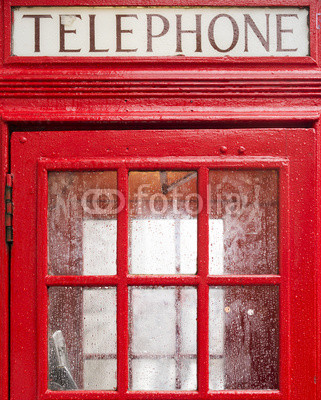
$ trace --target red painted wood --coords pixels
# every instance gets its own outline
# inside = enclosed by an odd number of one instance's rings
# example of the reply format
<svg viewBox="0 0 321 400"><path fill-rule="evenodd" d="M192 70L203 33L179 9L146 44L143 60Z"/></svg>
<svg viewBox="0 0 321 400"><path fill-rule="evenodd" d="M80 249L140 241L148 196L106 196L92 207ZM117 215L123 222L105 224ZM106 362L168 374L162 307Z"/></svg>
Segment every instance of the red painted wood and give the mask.
<svg viewBox="0 0 321 400"><path fill-rule="evenodd" d="M290 300L290 289L294 282L290 278L291 274L290 249L289 237L291 216L290 199L292 196L290 189L289 163L286 163L281 170L279 176L279 236L279 272L280 276L279 299L279 309L280 339L279 343L280 351L280 378L279 383L280 391L285 394L285 398L290 399L291 391L291 382L290 361L286 354L291 354L289 328L291 322L290 313L291 315Z"/></svg>
<svg viewBox="0 0 321 400"><path fill-rule="evenodd" d="M37 300L35 306L37 315L37 327L36 331L37 347L37 351L36 355L38 360L42 362L38 362L36 387L38 397L47 390L47 386L48 368L47 347L43 346L43 343L47 342L48 334L48 297L46 281L45 279L47 274L48 264L48 245L47 240L48 236L47 232L48 198L48 175L46 169L39 163L36 165L37 169L37 183L41 190L37 192L37 228L38 232L34 232L37 238L37 269L36 274L37 278L36 283Z"/></svg>
<svg viewBox="0 0 321 400"><path fill-rule="evenodd" d="M200 400L204 398L198 393L193 391L189 392L182 391L178 392L170 392L166 391L162 392L148 392L143 391L139 392L128 392L121 396L117 393L109 392L107 397L115 400L126 399L141 400L145 399L152 400L183 399L187 398ZM228 400L240 399L241 400L267 400L274 399L278 400L281 399L280 392L271 390L267 392L249 391L238 391L224 392L220 391L216 392L210 392L206 395L209 399L218 400L223 398L222 395ZM101 392L91 392L81 393L76 391L70 392L48 392L43 396L45 399L76 400L80 398L87 399L92 399L97 400L102 398L107 393Z"/></svg>
<svg viewBox="0 0 321 400"><path fill-rule="evenodd" d="M206 279L207 283L214 286L217 285L225 285L229 286L236 285L276 285L280 285L282 280L280 276L274 275L237 275L233 276L229 275L227 276L211 276Z"/></svg>
<svg viewBox="0 0 321 400"><path fill-rule="evenodd" d="M209 273L209 170L205 167L201 167L198 171L198 192L203 201L203 206L198 215L198 272L199 278L198 293L197 316L197 334L198 354L197 373L198 389L201 396L205 396L209 390L209 286L207 281L207 277Z"/></svg>
<svg viewBox="0 0 321 400"><path fill-rule="evenodd" d="M120 281L119 276L83 276L79 275L75 276L55 276L47 275L45 278L45 285L50 286L86 286L90 287L99 286L113 286L118 285Z"/></svg>
<svg viewBox="0 0 321 400"><path fill-rule="evenodd" d="M314 398L316 387L314 382L316 371L316 353L306 340L307 337L315 338L316 326L316 313L314 300L315 294L314 278L315 274L315 238L316 216L316 194L314 182L315 176L315 166L313 162L316 136L312 132L303 136L298 134L298 139L301 145L296 147L293 141L289 140L289 153L296 153L296 160L290 164L290 187L300 194L296 197L290 196L290 208L297 211L291 214L290 223L290 262L291 268L290 272L291 292L290 306L292 311L298 309L298 317L291 320L290 342L291 354L291 366L290 375L292 383L303 396ZM305 370L305 380L294 370L299 363ZM299 332L304 332L302 340L293 340ZM296 228L299 221L304 222L300 230ZM311 251L306 253L304 259L301 255L306 252L307 247L311 247ZM297 180L298 176L304 176L306 179ZM296 283L305 275L300 285Z"/></svg>
<svg viewBox="0 0 321 400"><path fill-rule="evenodd" d="M198 276L184 276L180 275L176 276L159 276L153 275L148 276L138 275L134 276L128 275L127 280L128 285L150 286L154 284L164 286L195 286L199 284L200 280Z"/></svg>
<svg viewBox="0 0 321 400"><path fill-rule="evenodd" d="M0 234L0 278L1 276L0 285L0 369L2 372L0 375L0 399L7 400L9 396L9 313L9 250L5 240L5 229L1 229ZM0 191L0 198L1 210L5 209L4 199L5 197L5 190L6 174L9 170L8 149L8 134L6 125L0 120L0 163L2 166L0 177L1 186ZM0 218L1 224L1 228L5 226L4 212L1 212Z"/></svg>
<svg viewBox="0 0 321 400"><path fill-rule="evenodd" d="M321 382L319 378L321 371L321 357L319 356L321 353L321 292L321 252L320 254L321 246L321 237L320 233L321 223L321 210L317 208L317 227L316 240L317 238L316 247L316 260L315 277L316 297L315 301L316 311L316 322L317 326L316 328L317 346L316 350L317 358L316 362L317 366L316 382L317 400L321 399ZM315 144L316 148L316 196L317 204L321 203L320 202L321 190L321 143L317 140ZM316 123L316 128L319 133L320 130L320 122Z"/></svg>
<svg viewBox="0 0 321 400"><path fill-rule="evenodd" d="M219 169L222 168L229 170L238 169L250 170L261 169L277 169L287 165L287 160L282 158L274 157L257 157L249 156L245 158L237 157L219 157L215 158L206 156L200 157L194 156L175 158L173 156L163 157L160 154L158 158L153 157L149 157L143 160L129 155L125 158L101 159L97 158L89 159L73 158L75 159L48 159L42 158L38 163L49 171L67 171L71 170L84 171L91 169L104 170L111 170L126 166L128 169L156 171L167 168L175 171L186 170L194 170L203 166ZM161 153L166 145L163 138L156 153ZM148 147L144 151L144 156L148 156ZM238 149L237 143L232 139L234 146ZM191 149L185 149L181 152L191 152ZM146 131L148 135L151 131ZM118 141L117 145L122 145ZM130 150L124 150L128 153ZM244 143L244 140L240 140Z"/></svg>
<svg viewBox="0 0 321 400"><path fill-rule="evenodd" d="M74 99L60 103L52 108L44 101L37 102L38 110L31 109L28 101L24 100L15 112L10 110L10 106L3 110L3 120L8 124L17 122L27 126L31 123L58 123L67 123L76 124L77 128L75 130L79 129L79 124L98 122L103 123L123 122L130 123L144 123L156 122L160 128L163 123L192 123L221 124L225 127L231 128L236 123L243 127L249 125L269 127L274 131L275 125L287 127L289 123L295 124L297 128L304 128L315 123L319 120L318 108L314 106L308 109L302 108L302 97L296 100L290 99L283 93L286 97L287 103L292 108L285 110L279 107L284 100L272 99L277 108L266 108L267 98L260 99L260 96L251 99L251 106L238 98L236 103L245 107L232 109L228 107L220 108L210 96L206 99L197 99L198 106L190 107L191 99L187 108L186 99L180 98L174 102L169 100L167 107L158 108L156 113L152 114L145 101L141 104L133 104L126 107L123 101L114 98L112 103L107 101L104 105L91 99L89 110L85 110L78 105L73 112L65 109L78 101ZM212 154L219 155L219 150L210 149ZM303 96L299 91L296 96ZM230 90L225 94L230 96ZM283 129L279 129L280 135ZM260 90L268 91L264 88Z"/></svg>
<svg viewBox="0 0 321 400"><path fill-rule="evenodd" d="M315 372L315 329L314 256L315 208L314 191L310 189L311 173L313 169L315 132L307 129L287 130L252 130L207 131L157 131L71 132L34 132L12 133L12 166L15 182L14 200L17 208L16 216L21 222L16 229L16 240L13 255L12 284L12 355L14 362L11 367L12 385L12 399L20 399L22 393L27 400L37 398L34 382L38 379L35 373L39 365L38 381L39 390L47 399L142 398L164 398L267 399L301 400L305 396L310 399L315 398L315 386L313 379ZM199 170L199 190L206 198L207 167L233 169L277 168L280 172L280 265L280 276L206 276L208 260L207 248L208 238L206 233L208 212L205 207L199 216L199 276L174 277L170 276L161 277L127 276L127 207L118 216L120 246L118 250L118 277L46 276L46 170L95 170L119 168L118 186L126 196L127 168L144 169L155 169L166 168ZM207 303L206 297L207 285L276 285L280 286L281 322L280 326L281 354L281 391L240 391L208 392L207 378L199 374L199 392L126 392L126 384L128 377L126 352L128 340L127 333L127 283L143 285L161 284L168 285L186 284L199 286L199 298L198 309L201 313L199 321L199 364L204 374L208 367L206 347L208 336L201 328L206 325ZM118 342L119 366L126 366L119 371L118 392L45 392L46 374L46 285L117 285L119 290L118 327L119 337ZM208 156L209 143L216 148L224 144L234 155ZM247 149L245 155L235 155L241 144ZM28 164L24 163L24 155L28 153ZM29 219L22 218L28 212ZM36 243L38 254L36 258Z"/></svg>
<svg viewBox="0 0 321 400"><path fill-rule="evenodd" d="M13 193L13 197L17 199L15 207L15 220L23 222L15 226L14 233L18 242L12 247L11 258L12 263L11 268L11 284L10 291L11 299L10 303L11 309L10 321L11 353L10 375L12 379L10 383L10 395L11 399L18 400L23 392L26 398L37 398L37 387L35 379L37 369L37 354L38 344L37 323L37 309L36 290L37 278L36 225L37 215L35 206L37 203L36 188L35 184L37 175L37 166L29 164L25 168L21 168L19 172L14 171L14 179L17 183L17 187L22 187L29 179L33 181L32 186L24 189L24 193L18 192ZM32 375L30 372L30 368L34 371ZM24 217L28 214L28 220ZM19 203L18 197L22 198ZM25 330L28 325L29 329Z"/></svg>
<svg viewBox="0 0 321 400"><path fill-rule="evenodd" d="M290 243L292 252L282 251L280 258L283 269L278 277L243 277L247 284L275 284L281 288L281 326L284 333L280 353L291 350L291 360L281 366L281 393L273 391L262 394L258 392L209 393L207 398L274 399L288 396L287 387L294 385L290 400L314 399L316 395L313 388L316 365L318 373L317 383L318 391L317 398L321 400L320 376L321 366L320 222L320 140L317 145L318 155L316 168L312 156L315 137L307 130L297 129L292 137L284 127L311 127L314 123L319 135L321 82L320 59L320 30L316 29L316 13L321 11L319 1L289 0L282 1L243 0L236 3L231 0L216 0L216 6L294 5L311 6L311 57L300 59L224 59L206 60L158 59L137 61L94 59L18 59L10 56L10 5L111 5L112 0L60 0L25 0L18 3L14 1L1 1L0 46L1 189L3 194L4 175L9 169L8 133L16 129L29 130L46 129L66 129L66 122L72 130L88 128L87 122L95 123L90 129L108 129L111 123L118 122L117 129L142 124L164 128L168 122L178 128L195 124L209 128L225 126L223 131L196 130L187 134L193 145L186 146L186 137L176 130L151 134L160 145L151 154L156 158L178 154L187 157L199 154L203 157L218 157L221 161L212 166L224 166L225 159L241 169L243 160L238 164L238 147L246 142L247 154L258 156L275 155L279 158L290 158L290 171L280 185L281 208L280 213L281 234L280 241L284 250ZM26 132L13 135L14 147L18 152L12 152L14 166L21 165L14 178L23 191L18 196L22 204L15 209L15 218L23 223L15 226L15 237L21 240L15 243L12 254L13 268L11 274L13 285L11 291L11 314L12 360L10 371L12 376L11 399L36 399L35 378L29 371L36 371L36 352L38 336L39 352L46 358L44 347L45 332L37 332L36 310L45 310L44 302L36 296L36 241L35 230L39 225L36 218L36 172L35 160L38 156L66 158L73 153L77 159L92 158L137 156L137 143L143 144L142 156L150 155L149 140L151 133L140 130L130 137L124 132L104 133L104 146L98 147L102 134L97 132L90 136L90 142L83 143L84 132L43 132L34 138ZM1 245L0 264L1 287L0 350L0 399L8 400L9 280L8 255L2 228L0 230ZM40 277L48 285L70 284L95 286L102 283L118 285L118 277ZM183 398L184 394L129 393L121 396L136 398ZM80 393L45 393L46 398L79 399ZM121 0L120 5L147 5L146 0ZM313 257L313 244L318 224L318 257ZM174 5L170 0L155 1L149 0L148 5ZM87 399L102 398L102 394L89 392L80 395ZM224 143L228 148L227 157L223 159L219 149ZM65 162L54 167L70 168L80 164ZM285 134L296 144L287 148L284 138ZM224 281L228 285L237 284L239 276ZM17 141L21 135L29 140L23 145ZM221 277L210 277L216 285L222 282ZM168 277L168 284L177 284L177 278ZM206 5L197 0L190 0L190 5ZM197 277L188 277L186 283L197 282ZM291 323L291 335L286 334L287 323ZM108 393L108 398L119 397L118 393ZM38 218L45 218L45 214L38 210ZM184 6L186 2L179 0L174 4ZM289 180L290 192L283 190ZM198 397L198 393L190 393L190 397ZM39 378L46 373L39 369ZM317 193L314 188L318 176ZM244 130L230 129L243 126ZM282 162L277 162L275 167L281 167ZM264 129L249 130L260 126ZM32 327L25 332L25 325ZM314 211L318 210L318 222ZM293 318L287 318L289 310Z"/></svg>
<svg viewBox="0 0 321 400"><path fill-rule="evenodd" d="M118 213L117 248L117 271L120 281L117 287L117 389L121 397L126 393L128 386L128 348L129 344L128 321L128 288L127 284L128 266L128 190L128 170L122 166L118 171L118 188L125 198L125 207Z"/></svg>
<svg viewBox="0 0 321 400"><path fill-rule="evenodd" d="M205 398L197 392L191 391L188 392L184 391L169 392L169 391L156 392L150 391L151 392L142 391L140 392L128 392L123 395L113 392L108 392L108 398L117 400L124 399L142 400L145 399L152 400L183 399L187 398L190 399L195 399L199 400ZM270 390L266 392L258 391L238 391L222 392L224 391L210 392L207 394L207 398L217 400L224 398L228 400L240 399L241 400L267 400L274 399L278 400L281 399L281 395L279 391ZM68 392L47 392L43 397L46 399L72 400L76 400L80 398L87 399L92 399L97 400L102 398L107 392L88 392L70 391Z"/></svg>

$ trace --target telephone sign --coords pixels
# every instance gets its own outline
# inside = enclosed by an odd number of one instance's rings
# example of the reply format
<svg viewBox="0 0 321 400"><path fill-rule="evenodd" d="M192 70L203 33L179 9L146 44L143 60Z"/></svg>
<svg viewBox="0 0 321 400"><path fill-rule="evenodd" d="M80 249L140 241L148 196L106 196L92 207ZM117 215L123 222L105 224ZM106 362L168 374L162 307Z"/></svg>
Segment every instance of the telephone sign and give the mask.
<svg viewBox="0 0 321 400"><path fill-rule="evenodd" d="M187 8L173 7L45 7L20 7L13 10L14 18L12 43L14 56L50 56L57 57L61 56L114 57L118 56L129 57L179 56L198 57L214 57L231 56L236 57L309 56L309 40L308 9L291 7L280 8L246 7L219 8L211 7L191 7Z"/></svg>

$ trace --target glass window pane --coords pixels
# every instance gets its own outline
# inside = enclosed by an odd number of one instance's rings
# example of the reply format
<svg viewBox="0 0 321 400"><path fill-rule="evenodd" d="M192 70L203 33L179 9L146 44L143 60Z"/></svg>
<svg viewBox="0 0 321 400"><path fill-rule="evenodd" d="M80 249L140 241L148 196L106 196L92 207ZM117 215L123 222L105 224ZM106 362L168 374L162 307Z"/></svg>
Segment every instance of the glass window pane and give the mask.
<svg viewBox="0 0 321 400"><path fill-rule="evenodd" d="M84 359L84 390L105 390L108 388L115 389L117 385L117 378L116 374L117 364L117 359Z"/></svg>
<svg viewBox="0 0 321 400"><path fill-rule="evenodd" d="M197 362L196 355L191 355L185 358L183 356L182 359L180 366L180 376L181 386L183 390L195 390L197 387Z"/></svg>
<svg viewBox="0 0 321 400"><path fill-rule="evenodd" d="M211 275L230 274L278 274L278 172L273 170L266 170L236 171L210 171L209 177L210 185L210 257L209 270Z"/></svg>
<svg viewBox="0 0 321 400"><path fill-rule="evenodd" d="M58 275L116 275L116 250L117 228L117 173L113 171L97 172L50 172L48 178L48 268L49 274Z"/></svg>
<svg viewBox="0 0 321 400"><path fill-rule="evenodd" d="M53 287L52 287L49 290L49 325L48 330L49 338L49 389L54 390L67 390L76 389L93 390L98 389L115 390L116 386L116 289L112 288Z"/></svg>
<svg viewBox="0 0 321 400"><path fill-rule="evenodd" d="M131 171L129 175L129 207L130 229L129 270L131 274L195 274L197 269L197 212L198 208L197 183L197 172L185 171L166 171L144 172Z"/></svg>
<svg viewBox="0 0 321 400"><path fill-rule="evenodd" d="M196 361L196 321L197 293L196 288L186 287L132 287L129 293L129 338L130 342L129 357L129 364L130 390L196 390L196 364L190 361Z"/></svg>
<svg viewBox="0 0 321 400"><path fill-rule="evenodd" d="M220 275L224 273L224 219L210 219L209 222L209 270L210 274Z"/></svg>
<svg viewBox="0 0 321 400"><path fill-rule="evenodd" d="M210 390L217 390L227 389L231 390L244 389L278 389L279 327L278 302L278 287L272 286L231 287L210 287L210 329L209 333L210 339Z"/></svg>
<svg viewBox="0 0 321 400"><path fill-rule="evenodd" d="M117 227L117 220L115 219L104 220L94 219L88 219L83 221L83 275L114 275L116 272L116 249Z"/></svg>
<svg viewBox="0 0 321 400"><path fill-rule="evenodd" d="M130 364L130 390L175 390L175 378L176 372L174 359L161 358L153 359L143 358L145 359L134 359Z"/></svg>

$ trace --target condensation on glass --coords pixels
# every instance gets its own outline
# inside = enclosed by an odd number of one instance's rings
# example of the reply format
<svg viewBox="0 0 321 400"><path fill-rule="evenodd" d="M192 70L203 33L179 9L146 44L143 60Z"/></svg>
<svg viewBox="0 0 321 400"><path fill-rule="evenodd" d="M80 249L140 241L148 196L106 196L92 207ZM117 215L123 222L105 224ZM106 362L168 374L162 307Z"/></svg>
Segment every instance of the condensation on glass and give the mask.
<svg viewBox="0 0 321 400"><path fill-rule="evenodd" d="M198 206L197 183L197 173L193 171L131 171L129 175L129 215L130 221L129 226L130 230L129 247L129 270L131 274L195 274L197 270L197 222Z"/></svg>
<svg viewBox="0 0 321 400"><path fill-rule="evenodd" d="M118 199L117 190L117 173L113 171L98 171L94 172L50 172L48 178L48 268L49 274L56 275L116 275L116 260L117 216Z"/></svg>
<svg viewBox="0 0 321 400"><path fill-rule="evenodd" d="M71 390L75 389L90 390L116 390L116 363L117 359L116 336L116 289L111 287L94 288L80 287L50 287L49 291L48 320L49 379L48 385L51 390Z"/></svg>
<svg viewBox="0 0 321 400"><path fill-rule="evenodd" d="M210 257L209 270L210 275L233 274L278 274L278 173L274 170L253 170L249 171L235 170L215 170L209 172L210 192L210 230L209 234L210 242L209 253Z"/></svg>
<svg viewBox="0 0 321 400"><path fill-rule="evenodd" d="M209 291L209 318L210 390L240 390L253 389L261 390L277 389L279 378L278 371L279 361L279 292L276 286L232 286L228 287L211 287Z"/></svg>
<svg viewBox="0 0 321 400"><path fill-rule="evenodd" d="M197 352L196 320L197 290L192 287L131 287L129 293L129 390L196 390L197 386L196 376Z"/></svg>
<svg viewBox="0 0 321 400"><path fill-rule="evenodd" d="M197 286L183 286L179 280L185 275L197 275L198 215L204 205L197 193L197 171L130 171L128 182L129 237L129 277L126 277L128 286L128 390L164 391L197 390L197 319L204 310L198 308ZM209 390L277 389L279 385L279 295L278 286L226 286L224 279L231 275L278 274L278 172L273 170L211 170L209 174L209 275L223 275L221 286L209 287ZM122 200L117 190L117 171L97 171L93 172L50 172L48 180L48 273L52 275L116 275L117 211ZM69 287L57 286L49 288L49 321L48 332L49 374L48 387L52 390L116 390L117 342L116 324L125 321L117 321L116 287L86 287ZM176 275L171 286L156 285L157 275ZM140 282L148 278L148 286ZM197 277L183 277L197 281Z"/></svg>

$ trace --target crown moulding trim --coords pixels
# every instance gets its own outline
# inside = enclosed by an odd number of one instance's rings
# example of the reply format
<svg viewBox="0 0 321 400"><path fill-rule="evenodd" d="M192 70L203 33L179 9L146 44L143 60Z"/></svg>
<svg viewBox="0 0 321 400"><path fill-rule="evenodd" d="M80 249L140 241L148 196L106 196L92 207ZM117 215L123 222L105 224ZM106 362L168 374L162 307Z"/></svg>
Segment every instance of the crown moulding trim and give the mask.
<svg viewBox="0 0 321 400"><path fill-rule="evenodd" d="M142 122L169 121L173 122L182 121L218 122L253 121L289 121L294 122L303 121L318 122L320 118L321 109L317 107L301 108L296 107L288 108L263 109L259 107L249 108L245 109L241 107L240 109L234 108L227 110L213 107L211 110L197 109L182 110L178 109L165 110L157 108L152 110L130 108L126 109L117 107L108 108L104 107L95 110L84 110L75 106L72 110L61 109L40 111L34 108L16 107L13 109L7 107L0 110L0 118L4 123L17 122L35 122L44 121L49 122L91 122Z"/></svg>
<svg viewBox="0 0 321 400"><path fill-rule="evenodd" d="M226 97L253 96L258 97L281 96L290 96L321 97L321 82L318 82L301 85L297 82L287 83L286 85L281 83L275 84L258 83L254 85L242 83L216 84L211 82L200 84L193 82L190 84L178 84L152 82L148 84L140 84L136 82L132 82L113 84L106 84L96 85L83 83L51 85L45 85L42 83L15 84L0 82L0 95L7 97L28 97L32 96L41 97L63 97L67 96L102 97L114 97L118 98L127 97L195 97Z"/></svg>
<svg viewBox="0 0 321 400"><path fill-rule="evenodd" d="M209 97L218 96L225 97L254 96L258 97L279 96L296 96L317 97L321 96L321 77L293 77L287 78L283 77L263 78L250 78L246 77L243 79L230 77L204 78L158 79L144 79L104 78L95 77L87 78L68 78L58 76L54 78L50 77L37 78L27 77L18 79L6 78L0 78L0 95L4 96L15 97L35 96L40 97L55 97L70 96L99 97L103 96L120 98L125 97L143 97L147 96L164 97Z"/></svg>

